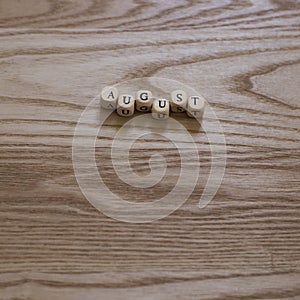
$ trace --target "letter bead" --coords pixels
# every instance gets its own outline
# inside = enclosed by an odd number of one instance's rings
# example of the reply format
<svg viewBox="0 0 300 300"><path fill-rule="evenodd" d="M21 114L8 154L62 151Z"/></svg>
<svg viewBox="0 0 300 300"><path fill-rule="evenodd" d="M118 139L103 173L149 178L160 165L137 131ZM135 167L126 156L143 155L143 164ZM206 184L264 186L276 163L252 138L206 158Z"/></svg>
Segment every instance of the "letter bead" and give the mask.
<svg viewBox="0 0 300 300"><path fill-rule="evenodd" d="M134 114L135 104L135 100L133 96L131 95L126 95L124 94L119 96L117 108L117 113L121 116L128 117Z"/></svg>
<svg viewBox="0 0 300 300"><path fill-rule="evenodd" d="M104 87L101 92L101 98L100 103L101 101L101 107L102 107L106 109L110 109L112 110L116 109L117 105L117 101L118 99L119 93L117 88L112 86L106 86L108 87Z"/></svg>
<svg viewBox="0 0 300 300"><path fill-rule="evenodd" d="M171 111L176 113L177 112L183 112L186 110L188 97L187 96L186 92L185 92L181 90L176 90L171 93L171 104L170 102L171 107Z"/></svg>
<svg viewBox="0 0 300 300"><path fill-rule="evenodd" d="M164 99L156 99L153 101L152 110L152 117L156 119L166 119L169 117L169 113L170 105L168 100Z"/></svg>
<svg viewBox="0 0 300 300"><path fill-rule="evenodd" d="M188 106L187 115L190 117L198 118L202 118L204 112L205 104L205 100L203 97L199 96L190 96L188 100Z"/></svg>
<svg viewBox="0 0 300 300"><path fill-rule="evenodd" d="M136 108L138 111L145 112L151 111L152 101L153 103L152 95L151 91L145 90L141 90L137 92L136 99Z"/></svg>

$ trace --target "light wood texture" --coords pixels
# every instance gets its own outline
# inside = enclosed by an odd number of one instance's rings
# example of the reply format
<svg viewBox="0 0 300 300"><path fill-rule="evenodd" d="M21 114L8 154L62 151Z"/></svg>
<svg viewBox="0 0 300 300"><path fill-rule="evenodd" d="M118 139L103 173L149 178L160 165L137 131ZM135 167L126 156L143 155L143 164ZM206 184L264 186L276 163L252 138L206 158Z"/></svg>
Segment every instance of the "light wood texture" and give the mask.
<svg viewBox="0 0 300 300"><path fill-rule="evenodd" d="M300 3L296 0L274 0L144 1L46 0L34 1L0 0L0 7L0 287L0 299L253 299L299 299L300 234L299 230L300 160ZM142 76L156 76L179 80L199 90L212 106L223 126L227 145L227 169L222 185L213 201L204 209L199 209L197 204L210 169L210 148L203 132L194 129L193 120L180 113L180 119L200 147L201 173L199 184L190 198L181 208L166 218L150 224L127 224L110 219L92 207L82 194L75 179L72 163L72 139L77 120L85 107L103 86ZM159 152L166 157L168 168L164 182L155 188L142 191L127 187L116 177L110 159L110 147L113 136L125 121L116 115L106 122L102 133L103 147L97 144L96 158L107 185L115 192L135 201L149 201L168 193L178 175L180 158L175 147ZM136 143L131 152L133 169L142 176L149 171L148 159L168 140L151 135Z"/></svg>

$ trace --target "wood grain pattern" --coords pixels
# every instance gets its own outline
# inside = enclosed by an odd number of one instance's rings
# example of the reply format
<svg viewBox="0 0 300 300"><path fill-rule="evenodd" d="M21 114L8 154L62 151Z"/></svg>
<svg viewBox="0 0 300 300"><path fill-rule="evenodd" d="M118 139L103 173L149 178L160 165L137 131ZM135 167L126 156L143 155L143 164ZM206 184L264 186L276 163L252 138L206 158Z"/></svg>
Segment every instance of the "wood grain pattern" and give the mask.
<svg viewBox="0 0 300 300"><path fill-rule="evenodd" d="M0 299L271 299L299 299L300 234L299 229L300 159L300 81L300 2L296 0L276 0L144 1L48 0L34 1L0 0L0 7L0 282ZM200 148L202 173L198 186L190 198L180 209L164 219L153 223L136 225L118 222L105 216L92 207L81 193L75 178L72 163L72 138L77 121L84 108L99 91L101 86L144 76L159 76L177 80L199 89L215 110L224 128L228 155L226 172L222 185L213 201L204 209L198 210L197 203L210 169L210 150L205 134L193 130L193 121L181 118ZM97 145L97 161L107 184L113 191L135 201L149 201L169 192L179 171L179 157L174 147L162 153L168 160L168 174L157 190L150 189L137 193L132 189L125 190L112 168L109 151L114 134L125 121L116 116L108 120L102 133L103 146ZM149 171L148 157L157 150L148 146L154 141L157 145L169 142L151 135L133 146L131 154L135 171L142 175Z"/></svg>

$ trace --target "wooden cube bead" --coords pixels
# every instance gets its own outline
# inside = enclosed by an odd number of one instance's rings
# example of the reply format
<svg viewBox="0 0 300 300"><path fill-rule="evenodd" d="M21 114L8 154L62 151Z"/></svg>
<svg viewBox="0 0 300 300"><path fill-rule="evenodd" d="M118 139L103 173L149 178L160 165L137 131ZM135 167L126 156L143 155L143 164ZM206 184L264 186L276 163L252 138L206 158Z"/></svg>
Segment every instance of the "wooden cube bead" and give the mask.
<svg viewBox="0 0 300 300"><path fill-rule="evenodd" d="M152 95L151 91L145 90L141 90L137 92L136 99L136 110L143 112L147 112L151 111L152 103L153 102Z"/></svg>
<svg viewBox="0 0 300 300"><path fill-rule="evenodd" d="M117 105L117 102L119 94L118 90L116 87L108 86L106 87L104 87L101 92L101 98L100 103L101 101L101 107L106 108L104 109L109 109L113 110L116 109Z"/></svg>
<svg viewBox="0 0 300 300"><path fill-rule="evenodd" d="M121 116L128 117L134 114L135 105L135 101L134 96L125 94L119 96L117 106L117 113Z"/></svg>
<svg viewBox="0 0 300 300"><path fill-rule="evenodd" d="M172 112L183 112L186 110L188 97L187 96L186 92L185 92L181 90L176 90L171 93L171 101L170 103Z"/></svg>
<svg viewBox="0 0 300 300"><path fill-rule="evenodd" d="M190 117L198 118L202 118L204 112L205 104L205 99L201 96L190 96L188 100L188 106L187 115Z"/></svg>
<svg viewBox="0 0 300 300"><path fill-rule="evenodd" d="M169 116L170 105L168 100L164 99L155 99L153 100L152 109L152 117L156 119L167 119Z"/></svg>

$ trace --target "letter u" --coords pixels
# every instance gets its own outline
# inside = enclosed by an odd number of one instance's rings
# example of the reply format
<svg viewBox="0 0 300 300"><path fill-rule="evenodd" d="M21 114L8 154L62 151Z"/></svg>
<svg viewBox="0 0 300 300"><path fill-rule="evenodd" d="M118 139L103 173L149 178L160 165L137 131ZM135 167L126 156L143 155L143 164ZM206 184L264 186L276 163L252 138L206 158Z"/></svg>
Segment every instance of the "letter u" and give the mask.
<svg viewBox="0 0 300 300"><path fill-rule="evenodd" d="M129 104L131 99L130 97L126 96L124 96L123 99L123 103L125 104ZM127 99L127 100L126 101L126 99Z"/></svg>
<svg viewBox="0 0 300 300"><path fill-rule="evenodd" d="M159 100L159 107L161 108L165 108L166 106L166 100ZM163 106L162 104L163 102Z"/></svg>
<svg viewBox="0 0 300 300"><path fill-rule="evenodd" d="M126 109L122 109L122 113L123 115L127 115L131 112L127 109L125 110Z"/></svg>

